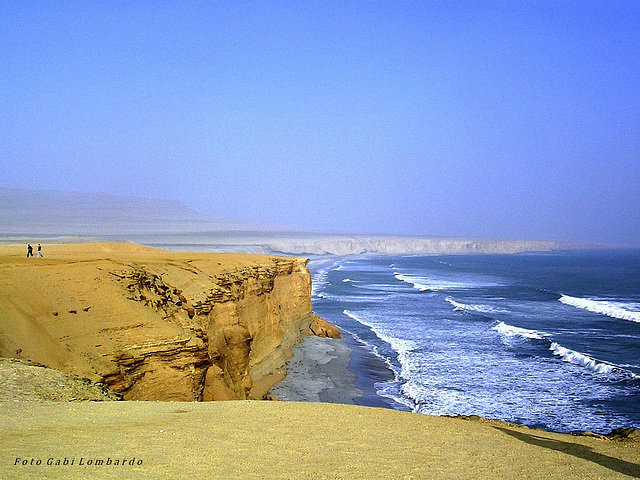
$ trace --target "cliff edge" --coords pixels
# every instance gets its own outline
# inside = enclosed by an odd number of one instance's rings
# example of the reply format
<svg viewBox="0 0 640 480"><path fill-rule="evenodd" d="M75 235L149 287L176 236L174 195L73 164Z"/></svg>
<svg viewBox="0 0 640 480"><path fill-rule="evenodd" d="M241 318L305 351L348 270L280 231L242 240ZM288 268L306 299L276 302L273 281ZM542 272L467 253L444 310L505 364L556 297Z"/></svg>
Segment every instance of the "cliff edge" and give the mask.
<svg viewBox="0 0 640 480"><path fill-rule="evenodd" d="M127 400L150 400L201 401L263 398L271 386L284 377L291 348L304 333L339 337L339 330L311 313L311 281L305 259L257 255L175 252L128 244L45 245L44 258L26 258L26 247L13 245L0 247L0 356L28 360L103 383Z"/></svg>

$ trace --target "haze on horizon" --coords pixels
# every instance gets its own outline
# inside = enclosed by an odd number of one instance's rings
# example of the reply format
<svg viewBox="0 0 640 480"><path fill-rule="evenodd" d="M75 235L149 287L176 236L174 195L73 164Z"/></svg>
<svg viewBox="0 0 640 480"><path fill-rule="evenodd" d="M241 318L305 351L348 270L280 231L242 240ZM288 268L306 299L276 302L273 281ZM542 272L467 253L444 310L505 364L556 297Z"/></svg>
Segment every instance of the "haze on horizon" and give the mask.
<svg viewBox="0 0 640 480"><path fill-rule="evenodd" d="M560 2L426 2L146 2L2 2L0 14L0 188L95 192L179 201L200 213L234 220L330 232L582 241L640 246L640 2Z"/></svg>

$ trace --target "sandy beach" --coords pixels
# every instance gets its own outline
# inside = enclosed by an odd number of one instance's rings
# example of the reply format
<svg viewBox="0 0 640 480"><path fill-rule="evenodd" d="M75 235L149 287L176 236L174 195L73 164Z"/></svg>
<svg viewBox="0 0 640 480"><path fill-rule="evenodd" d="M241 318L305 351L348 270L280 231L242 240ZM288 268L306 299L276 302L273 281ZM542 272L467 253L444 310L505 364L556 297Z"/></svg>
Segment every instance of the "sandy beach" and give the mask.
<svg viewBox="0 0 640 480"><path fill-rule="evenodd" d="M305 337L292 351L294 356L287 362L287 377L270 389L270 394L279 400L336 403L385 408L402 409L400 405L390 399L386 399L377 395L375 384L393 378L392 373L381 359L368 350L350 334L343 331L341 339L324 339L316 337Z"/></svg>
<svg viewBox="0 0 640 480"><path fill-rule="evenodd" d="M362 396L363 392L355 386L356 374L349 370L349 361L351 357L351 352L344 339L326 339L315 337L305 337L299 345L293 348L293 357L287 363L287 377L270 389L270 394L280 400L289 401L321 402L334 403L355 404L355 399Z"/></svg>

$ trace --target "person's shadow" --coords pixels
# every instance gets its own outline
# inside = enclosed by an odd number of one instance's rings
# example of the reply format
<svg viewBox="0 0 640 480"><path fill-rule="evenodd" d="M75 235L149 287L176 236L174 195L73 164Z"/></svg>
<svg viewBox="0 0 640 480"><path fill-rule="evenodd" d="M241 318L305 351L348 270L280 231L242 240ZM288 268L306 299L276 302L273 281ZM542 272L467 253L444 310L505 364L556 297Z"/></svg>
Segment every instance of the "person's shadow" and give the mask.
<svg viewBox="0 0 640 480"><path fill-rule="evenodd" d="M594 451L589 447L575 443L566 442L558 440L550 439L527 433L508 429L503 427L493 426L498 430L519 440L529 444L557 451L593 462L607 468L617 472L637 478L640 478L640 465L616 458L605 455Z"/></svg>

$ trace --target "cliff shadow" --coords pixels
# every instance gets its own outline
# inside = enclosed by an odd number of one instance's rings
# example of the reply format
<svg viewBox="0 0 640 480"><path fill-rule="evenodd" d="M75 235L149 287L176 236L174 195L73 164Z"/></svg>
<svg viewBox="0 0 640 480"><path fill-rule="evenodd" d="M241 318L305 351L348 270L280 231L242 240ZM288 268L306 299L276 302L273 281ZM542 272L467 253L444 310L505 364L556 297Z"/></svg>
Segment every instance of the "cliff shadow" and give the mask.
<svg viewBox="0 0 640 480"><path fill-rule="evenodd" d="M515 431L502 427L494 426L494 428L523 442L540 447L560 452L580 458L600 465L611 470L640 479L640 465L596 452L592 448L580 444L547 438L523 432Z"/></svg>

